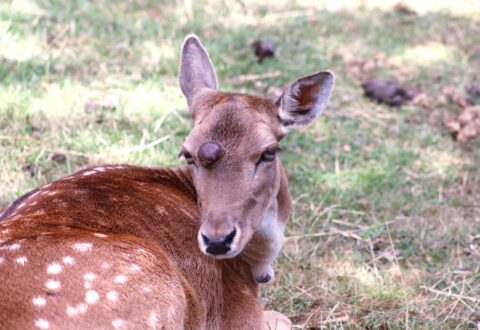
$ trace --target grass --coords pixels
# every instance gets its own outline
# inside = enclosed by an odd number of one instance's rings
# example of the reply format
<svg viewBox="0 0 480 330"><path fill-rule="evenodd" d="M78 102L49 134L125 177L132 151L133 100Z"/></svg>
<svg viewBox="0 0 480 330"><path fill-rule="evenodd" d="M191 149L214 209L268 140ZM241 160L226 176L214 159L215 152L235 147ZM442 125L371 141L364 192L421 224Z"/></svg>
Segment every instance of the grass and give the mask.
<svg viewBox="0 0 480 330"><path fill-rule="evenodd" d="M283 159L296 203L283 250L275 266L277 275L275 282L262 288L262 300L265 306L287 314L299 328L366 329L476 329L480 323L480 139L463 146L456 143L440 123L441 116L458 111L454 102L438 102L443 87L450 85L461 91L467 82L480 78L480 6L474 1L405 1L419 12L416 16L404 16L392 10L395 1L353 0L347 5L337 1L220 1L196 2L133 0L117 2L76 0L25 0L0 3L0 153L0 208L35 187L89 165L104 163L125 163L176 167L178 147L191 126L176 79L180 45L186 34L194 32L200 36L211 54L223 90L264 94L298 76L329 68L337 74L337 84L327 115L311 127L289 135L283 143ZM364 99L359 83L371 76L390 77L421 88L430 101L429 106L407 105L393 109ZM278 48L277 58L258 64L248 45L258 37L271 40ZM274 78L245 81L243 75L275 73ZM52 157L60 152L65 158Z"/></svg>

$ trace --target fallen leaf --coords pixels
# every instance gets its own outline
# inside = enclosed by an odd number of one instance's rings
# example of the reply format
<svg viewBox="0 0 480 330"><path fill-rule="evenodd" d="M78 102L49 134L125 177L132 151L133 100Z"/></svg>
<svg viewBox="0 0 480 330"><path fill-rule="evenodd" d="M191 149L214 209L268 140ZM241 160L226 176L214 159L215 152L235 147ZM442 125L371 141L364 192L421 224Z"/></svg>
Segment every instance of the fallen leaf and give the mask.
<svg viewBox="0 0 480 330"><path fill-rule="evenodd" d="M477 104L480 103L480 82L472 82L468 84L467 83L465 90L469 97L469 101L473 104Z"/></svg>
<svg viewBox="0 0 480 330"><path fill-rule="evenodd" d="M455 118L449 117L444 118L443 123L449 130L452 135L458 142L462 143L466 143L470 140L480 135L480 106L471 106L466 108L462 109L461 113Z"/></svg>
<svg viewBox="0 0 480 330"><path fill-rule="evenodd" d="M470 101L466 95L455 87L453 86L446 86L442 89L442 93L450 100L461 108L465 108L471 105L472 105Z"/></svg>

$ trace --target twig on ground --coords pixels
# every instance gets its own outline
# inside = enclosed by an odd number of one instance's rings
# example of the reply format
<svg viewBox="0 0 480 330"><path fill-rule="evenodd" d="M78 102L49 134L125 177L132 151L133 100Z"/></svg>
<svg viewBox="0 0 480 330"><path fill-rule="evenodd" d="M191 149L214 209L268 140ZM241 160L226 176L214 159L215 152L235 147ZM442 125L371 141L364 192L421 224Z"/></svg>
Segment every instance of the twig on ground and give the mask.
<svg viewBox="0 0 480 330"><path fill-rule="evenodd" d="M331 231L318 233L301 235L291 236L285 238L284 242L295 241L299 239L309 238L313 238L338 235L348 238L353 238L359 241L366 241L358 235L352 232L348 231L343 231L336 228L333 228Z"/></svg>
<svg viewBox="0 0 480 330"><path fill-rule="evenodd" d="M420 288L426 291L443 296L451 298L466 300L470 301L474 303L480 302L480 299L478 299L468 296L452 293L446 292L430 287L424 286L420 286Z"/></svg>

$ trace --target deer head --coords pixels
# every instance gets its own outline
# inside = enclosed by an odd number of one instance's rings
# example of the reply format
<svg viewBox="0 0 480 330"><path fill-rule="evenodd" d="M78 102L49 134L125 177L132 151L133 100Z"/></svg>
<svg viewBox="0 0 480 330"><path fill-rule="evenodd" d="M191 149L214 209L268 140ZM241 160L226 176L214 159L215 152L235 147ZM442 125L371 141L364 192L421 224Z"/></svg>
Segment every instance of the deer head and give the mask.
<svg viewBox="0 0 480 330"><path fill-rule="evenodd" d="M198 242L202 252L218 259L235 257L241 253L252 238L264 225L272 222L271 217L276 218L282 207L278 197L282 189L288 190L284 173L278 155L280 149L279 143L291 128L307 126L324 112L334 85L334 75L327 70L295 80L286 88L283 94L275 103L267 99L251 95L220 92L215 71L207 53L197 37L189 35L183 44L179 78L181 89L187 100L189 112L193 120L193 128L185 140L180 153L185 159L191 171L198 198L198 202L201 213L201 225L198 235Z"/></svg>

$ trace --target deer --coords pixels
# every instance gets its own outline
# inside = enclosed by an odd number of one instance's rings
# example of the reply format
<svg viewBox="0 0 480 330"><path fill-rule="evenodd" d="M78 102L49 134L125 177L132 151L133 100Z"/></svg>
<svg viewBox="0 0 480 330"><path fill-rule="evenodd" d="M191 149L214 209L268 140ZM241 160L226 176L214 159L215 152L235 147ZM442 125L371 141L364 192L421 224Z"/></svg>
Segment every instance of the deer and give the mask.
<svg viewBox="0 0 480 330"><path fill-rule="evenodd" d="M193 125L179 152L187 164L178 168L151 168L128 165L101 165L86 168L33 190L14 201L0 212L0 329L291 329L292 323L286 316L276 311L264 311L258 300L260 284L272 281L274 277L272 264L279 253L292 206L287 179L279 157L280 142L292 128L307 126L324 113L336 79L331 71L322 71L295 80L289 84L276 102L254 95L219 91L216 73L206 50L196 35L188 35L182 46L179 75L179 83L186 100Z"/></svg>

